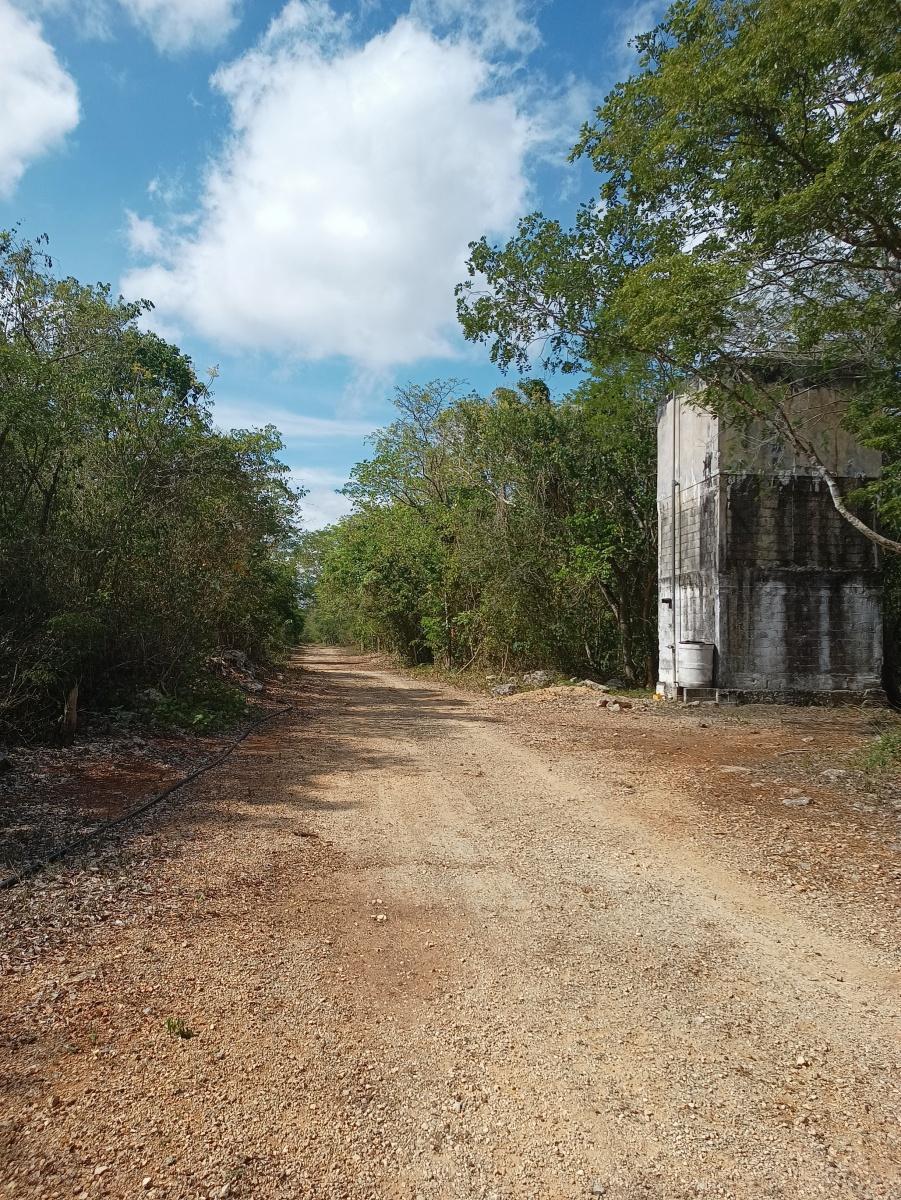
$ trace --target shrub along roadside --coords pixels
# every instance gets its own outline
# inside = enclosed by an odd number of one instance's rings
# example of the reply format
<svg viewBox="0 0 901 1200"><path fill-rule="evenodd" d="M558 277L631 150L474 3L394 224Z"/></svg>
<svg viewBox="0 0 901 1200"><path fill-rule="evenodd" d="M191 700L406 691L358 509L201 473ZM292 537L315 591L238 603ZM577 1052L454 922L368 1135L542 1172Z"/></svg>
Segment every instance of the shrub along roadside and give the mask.
<svg viewBox="0 0 901 1200"><path fill-rule="evenodd" d="M125 704L148 685L161 689L171 707L188 706L212 654L222 647L237 648L259 662L272 659L301 634L293 553L299 495L289 487L276 429L221 431L213 426L207 389L181 351L138 326L137 318L147 306L112 299L109 289L56 278L43 247L0 234L0 737L39 737L72 731L78 708Z"/></svg>
<svg viewBox="0 0 901 1200"><path fill-rule="evenodd" d="M901 771L901 730L895 729L886 732L878 736L863 750L858 753L855 760L860 769L876 774L891 771Z"/></svg>
<svg viewBox="0 0 901 1200"><path fill-rule="evenodd" d="M213 732L228 728L246 719L250 711L247 697L238 687L208 676L203 676L185 682L176 695L162 696L151 704L146 711L146 716L155 724L164 728L191 730L198 732Z"/></svg>
<svg viewBox="0 0 901 1200"><path fill-rule="evenodd" d="M656 593L655 404L667 382L656 374L629 368L594 375L557 404L541 380L522 381L516 389L499 388L489 398L461 394L454 379L397 389L398 419L372 436L373 456L353 469L347 489L356 511L331 528L305 536L300 553L311 637L392 651L408 663L509 672L547 666L567 675L621 675L632 684L652 683L655 669Z"/></svg>

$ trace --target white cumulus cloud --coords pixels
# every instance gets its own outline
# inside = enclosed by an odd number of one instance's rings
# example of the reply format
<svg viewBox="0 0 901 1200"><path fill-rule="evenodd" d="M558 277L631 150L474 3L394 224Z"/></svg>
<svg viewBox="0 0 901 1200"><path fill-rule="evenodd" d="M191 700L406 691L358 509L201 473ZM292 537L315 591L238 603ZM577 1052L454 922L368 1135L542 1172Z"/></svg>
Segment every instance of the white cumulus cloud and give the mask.
<svg viewBox="0 0 901 1200"><path fill-rule="evenodd" d="M239 23L241 0L18 0L19 5L37 12L70 16L81 35L88 38L108 39L113 37L116 12L124 12L137 27L150 38L162 53L179 54L193 48L211 49L221 44Z"/></svg>
<svg viewBox="0 0 901 1200"><path fill-rule="evenodd" d="M179 53L195 46L210 48L220 44L238 24L239 0L118 0L134 22L154 43L162 52Z"/></svg>
<svg viewBox="0 0 901 1200"><path fill-rule="evenodd" d="M0 195L10 195L31 162L55 147L78 125L79 114L78 92L74 81L60 64L53 49L43 36L40 24L26 16L6 0L0 0Z"/></svg>
<svg viewBox="0 0 901 1200"><path fill-rule="evenodd" d="M223 429L256 428L271 424L276 426L285 438L309 441L333 441L339 439L362 439L373 431L373 423L355 419L325 418L302 414L290 409L278 407L259 408L255 405L216 398L214 406L214 417L217 425Z"/></svg>
<svg viewBox="0 0 901 1200"><path fill-rule="evenodd" d="M295 486L305 488L306 494L301 502L302 524L307 529L320 529L332 524L352 511L352 504L348 498L340 494L339 489L343 487L347 481L346 476L317 467L303 466L292 470L292 482Z"/></svg>
<svg viewBox="0 0 901 1200"><path fill-rule="evenodd" d="M342 355L371 370L449 351L454 329L453 285L463 277L468 241L482 233L506 233L528 204L528 157L548 135L548 111L498 69L482 38L463 31L441 35L423 19L405 16L364 44L354 41L351 25L322 0L290 0L257 47L216 73L212 84L230 104L231 132L220 154L207 168L200 208L173 230L156 262L127 273L122 285L127 294L153 299L162 322L237 347L262 349L308 359Z"/></svg>
<svg viewBox="0 0 901 1200"><path fill-rule="evenodd" d="M127 227L126 232L127 243L130 250L138 255L151 257L158 254L163 246L163 239L161 230L154 221L139 216L131 210L126 210Z"/></svg>
<svg viewBox="0 0 901 1200"><path fill-rule="evenodd" d="M541 44L540 34L529 10L537 6L520 0L429 0L412 0L411 14L426 24L438 29L456 32L481 45L486 51L497 50L521 55L528 54Z"/></svg>

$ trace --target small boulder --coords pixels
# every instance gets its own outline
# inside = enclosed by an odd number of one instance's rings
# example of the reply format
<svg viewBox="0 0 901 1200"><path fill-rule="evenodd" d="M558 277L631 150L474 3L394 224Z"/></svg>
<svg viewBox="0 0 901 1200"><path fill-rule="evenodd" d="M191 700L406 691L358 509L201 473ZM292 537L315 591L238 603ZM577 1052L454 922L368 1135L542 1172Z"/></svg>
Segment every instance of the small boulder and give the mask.
<svg viewBox="0 0 901 1200"><path fill-rule="evenodd" d="M609 691L610 689L607 685L590 679L583 679L581 682L581 686L587 687L600 692L605 693Z"/></svg>
<svg viewBox="0 0 901 1200"><path fill-rule="evenodd" d="M544 670L537 670L524 674L522 678L523 683L531 687L541 688L551 686L554 681L554 676L551 672Z"/></svg>
<svg viewBox="0 0 901 1200"><path fill-rule="evenodd" d="M515 694L517 690L516 685L511 682L500 684L493 686L490 690L490 695L498 697L506 697Z"/></svg>
<svg viewBox="0 0 901 1200"><path fill-rule="evenodd" d="M249 663L246 653L239 650L231 649L222 651L220 657L225 661L232 664L240 669L247 670Z"/></svg>
<svg viewBox="0 0 901 1200"><path fill-rule="evenodd" d="M626 688L628 685L621 679L617 677L612 677L606 681L607 690L620 690Z"/></svg>

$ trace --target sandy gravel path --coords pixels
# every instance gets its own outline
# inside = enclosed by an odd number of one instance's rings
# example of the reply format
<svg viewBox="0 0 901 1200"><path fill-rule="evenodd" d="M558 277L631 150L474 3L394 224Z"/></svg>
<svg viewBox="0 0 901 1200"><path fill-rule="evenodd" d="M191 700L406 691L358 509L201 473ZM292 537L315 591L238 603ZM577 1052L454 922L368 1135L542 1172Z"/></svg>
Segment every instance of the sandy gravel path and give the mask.
<svg viewBox="0 0 901 1200"><path fill-rule="evenodd" d="M0 1197L420 1197L424 1200L734 1197L891 1197L901 1194L897 877L883 870L871 889L858 869L846 902L838 884L814 899L767 877L768 842L744 834L733 814L724 828L650 744L643 751L637 722L578 732L600 717L586 709L572 728L537 704L508 705L417 682L337 650L314 650L298 680L302 710L247 741L228 764L114 845L6 895L3 904ZM845 838L846 854L863 853L859 836Z"/></svg>

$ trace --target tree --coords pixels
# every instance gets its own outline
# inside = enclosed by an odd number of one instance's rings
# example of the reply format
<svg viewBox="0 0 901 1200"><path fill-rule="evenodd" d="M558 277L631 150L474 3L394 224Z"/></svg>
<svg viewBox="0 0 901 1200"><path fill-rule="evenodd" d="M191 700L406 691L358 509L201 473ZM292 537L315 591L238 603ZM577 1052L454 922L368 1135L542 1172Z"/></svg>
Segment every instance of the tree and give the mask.
<svg viewBox="0 0 901 1200"><path fill-rule="evenodd" d="M586 127L572 155L588 157L603 178L598 199L581 207L571 231L535 213L521 221L517 236L504 247L472 243L468 280L457 288L459 316L467 338L492 344L492 358L502 366L525 365L536 342L542 345L545 365L570 370L645 357L679 377L699 377L708 384L703 401L728 420L760 419L809 461L826 482L838 510L858 531L890 552L901 553L901 542L882 534L855 513L809 439L792 423L788 399L793 390L828 384L844 389L850 400L846 419L865 443L879 446L887 456L887 472L858 499L879 500L883 521L898 523L898 363L901 286L901 159L896 152L901 125L901 28L894 0L678 0L655 30L637 39L641 70L615 88Z"/></svg>
<svg viewBox="0 0 901 1200"><path fill-rule="evenodd" d="M371 438L374 449L372 458L354 466L346 492L370 526L381 550L379 574L369 576L371 584L377 577L384 586L381 603L390 620L385 639L414 662L426 656L441 657L449 665L455 660L459 631L454 621L463 605L460 591L466 591L458 556L461 512L466 500L459 465L459 431L456 424L456 397L461 385L454 379L396 388L394 401L400 417ZM398 598L406 595L406 616ZM406 619L415 613L414 626Z"/></svg>
<svg viewBox="0 0 901 1200"><path fill-rule="evenodd" d="M237 647L262 659L298 636L296 586L292 557L297 501L278 456L282 444L275 429L222 432L213 426L206 389L187 355L134 323L145 305L112 300L109 289L56 278L44 250L6 234L0 238L0 730L20 734L51 732L66 700L77 692L82 703L128 702L142 685L176 689L201 673L217 647Z"/></svg>
<svg viewBox="0 0 901 1200"><path fill-rule="evenodd" d="M600 374L557 404L542 380L524 380L515 388L498 388L489 398L459 394L455 381L397 390L398 419L372 437L373 457L355 467L347 490L357 510L333 529L310 537L304 552L316 587L309 627L323 636L393 649L414 663L432 659L460 668L476 661L493 666L554 666L566 671L616 671L639 683L652 678L655 639L655 551L654 422L655 382L640 371Z"/></svg>

